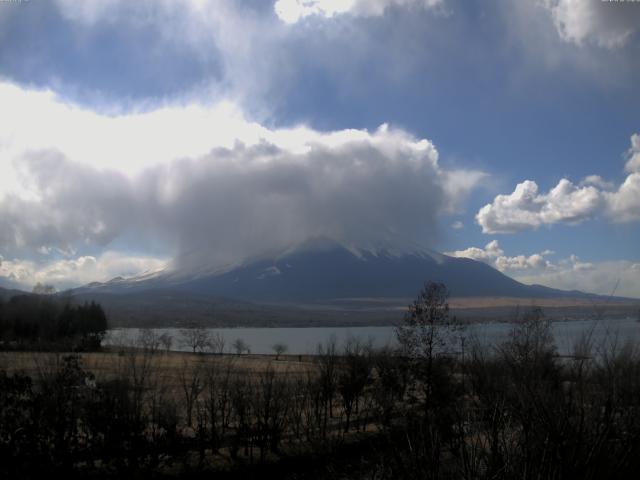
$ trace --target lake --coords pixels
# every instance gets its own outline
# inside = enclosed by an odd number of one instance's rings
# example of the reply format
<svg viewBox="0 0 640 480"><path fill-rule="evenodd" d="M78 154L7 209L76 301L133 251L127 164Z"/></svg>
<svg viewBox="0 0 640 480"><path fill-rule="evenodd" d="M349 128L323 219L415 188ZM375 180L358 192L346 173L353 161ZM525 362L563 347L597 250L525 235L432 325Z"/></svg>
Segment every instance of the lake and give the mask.
<svg viewBox="0 0 640 480"><path fill-rule="evenodd" d="M273 354L272 346L277 343L283 343L288 347L287 354L314 354L317 350L317 344L327 342L334 336L340 346L350 337L370 342L376 347L393 346L397 345L394 327L320 327L298 328L215 328L207 329L212 335L219 334L223 336L226 342L225 351L232 352L231 344L237 339L242 339L254 354ZM591 334L595 345L616 342L620 344L627 342L638 342L640 338L640 322L634 319L578 320L553 322L552 329L559 354L570 354L576 341L584 334ZM455 333L456 337L465 337L467 346L473 338L486 347L498 345L507 339L514 325L507 323L484 323L468 325L463 331ZM111 329L104 340L103 345L132 345L139 334L140 329L133 328ZM172 351L190 351L189 347L181 344L181 330L176 328L152 329L158 334L166 333L173 337ZM461 342L457 340L453 348L459 351Z"/></svg>

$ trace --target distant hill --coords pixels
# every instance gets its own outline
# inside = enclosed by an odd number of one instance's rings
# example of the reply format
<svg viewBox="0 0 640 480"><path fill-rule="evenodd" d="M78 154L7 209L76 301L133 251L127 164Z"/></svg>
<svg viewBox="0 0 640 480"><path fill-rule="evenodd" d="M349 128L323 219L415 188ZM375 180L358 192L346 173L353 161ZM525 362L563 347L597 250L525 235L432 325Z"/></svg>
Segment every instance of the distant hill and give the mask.
<svg viewBox="0 0 640 480"><path fill-rule="evenodd" d="M28 292L23 291L15 289L9 289L0 287L0 296L3 300L7 300L14 296L27 294Z"/></svg>

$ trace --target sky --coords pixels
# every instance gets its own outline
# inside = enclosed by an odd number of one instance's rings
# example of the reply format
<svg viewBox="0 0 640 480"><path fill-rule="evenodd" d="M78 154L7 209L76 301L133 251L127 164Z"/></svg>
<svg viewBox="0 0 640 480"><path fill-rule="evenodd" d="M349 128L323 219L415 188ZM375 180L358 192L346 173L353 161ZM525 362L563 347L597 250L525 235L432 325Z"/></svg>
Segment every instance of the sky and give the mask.
<svg viewBox="0 0 640 480"><path fill-rule="evenodd" d="M598 0L188 0L101 0L0 1L0 286L29 288L40 282L60 289L163 269L226 265L323 235L355 248L410 250L418 246L482 261L523 282L640 298L640 2L602 2Z"/></svg>

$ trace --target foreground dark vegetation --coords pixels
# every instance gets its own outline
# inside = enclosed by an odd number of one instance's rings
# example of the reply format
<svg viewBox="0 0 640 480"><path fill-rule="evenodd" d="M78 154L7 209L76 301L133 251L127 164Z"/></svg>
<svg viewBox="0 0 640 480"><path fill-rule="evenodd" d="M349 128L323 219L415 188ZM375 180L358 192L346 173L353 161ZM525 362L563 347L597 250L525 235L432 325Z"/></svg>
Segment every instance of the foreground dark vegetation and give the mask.
<svg viewBox="0 0 640 480"><path fill-rule="evenodd" d="M51 295L21 294L15 295L5 302L0 296L0 347L4 350L64 350L87 351L99 349L108 326L106 314L101 306L93 301L82 304L73 304L70 298L58 297Z"/></svg>
<svg viewBox="0 0 640 480"><path fill-rule="evenodd" d="M491 479L634 478L640 466L640 353L636 347L612 336L596 346L588 333L576 343L572 357L557 356L548 320L538 308L519 314L509 339L492 349L481 348L449 317L446 290L439 284L427 284L398 330L401 350L376 350L355 338L340 346L331 341L319 346L316 355L308 357L169 353L161 348L162 342L149 331L142 334L135 348L99 353L59 353L5 352L0 381L0 474L6 478L51 476L54 472L70 476L118 477L122 476L167 477L171 476L261 478Z"/></svg>

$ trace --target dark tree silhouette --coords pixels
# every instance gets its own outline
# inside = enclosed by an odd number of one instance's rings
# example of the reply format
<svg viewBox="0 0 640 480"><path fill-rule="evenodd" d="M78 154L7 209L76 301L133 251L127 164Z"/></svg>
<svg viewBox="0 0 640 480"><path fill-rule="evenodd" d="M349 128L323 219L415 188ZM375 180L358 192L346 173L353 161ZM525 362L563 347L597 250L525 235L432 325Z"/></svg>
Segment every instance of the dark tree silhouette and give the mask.
<svg viewBox="0 0 640 480"><path fill-rule="evenodd" d="M98 349L108 327L107 317L101 306L95 302L73 305L70 299L62 299L49 295L18 295L11 298L6 304L0 305L0 338L5 346L29 344L36 342L53 344L57 343L78 349Z"/></svg>
<svg viewBox="0 0 640 480"><path fill-rule="evenodd" d="M426 282L416 299L409 307L404 319L404 323L395 330L404 355L414 362L413 374L417 375L423 386L426 398L430 400L433 395L434 371L437 357L445 352L445 348L453 341L453 331L458 328L455 322L450 318L448 300L449 293L444 283Z"/></svg>
<svg viewBox="0 0 640 480"><path fill-rule="evenodd" d="M287 345L283 343L277 343L272 346L272 348L276 354L276 360L279 360L279 356L284 354L288 349Z"/></svg>

